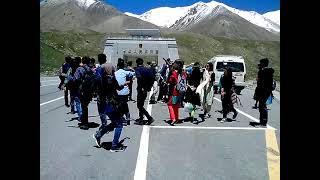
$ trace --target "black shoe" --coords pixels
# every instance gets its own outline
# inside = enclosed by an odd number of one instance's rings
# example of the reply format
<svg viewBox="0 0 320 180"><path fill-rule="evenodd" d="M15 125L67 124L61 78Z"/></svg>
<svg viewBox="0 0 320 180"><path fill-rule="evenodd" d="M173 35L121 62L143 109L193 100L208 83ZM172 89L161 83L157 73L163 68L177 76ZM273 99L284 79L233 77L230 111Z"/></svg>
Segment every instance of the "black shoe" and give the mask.
<svg viewBox="0 0 320 180"><path fill-rule="evenodd" d="M112 147L110 150L110 152L121 152L125 150L125 147L121 146L116 146L118 147Z"/></svg>
<svg viewBox="0 0 320 180"><path fill-rule="evenodd" d="M172 126L173 126L177 123L177 119L176 121L173 121L169 124Z"/></svg>
<svg viewBox="0 0 320 180"><path fill-rule="evenodd" d="M147 125L150 125L155 121L152 117L149 121L148 119Z"/></svg>
<svg viewBox="0 0 320 180"><path fill-rule="evenodd" d="M134 121L137 122L143 121L143 119L139 118Z"/></svg>
<svg viewBox="0 0 320 180"><path fill-rule="evenodd" d="M82 124L81 126L80 124L80 129L86 130L90 129L89 128L88 124Z"/></svg>
<svg viewBox="0 0 320 180"><path fill-rule="evenodd" d="M256 105L251 107L253 108L251 109L258 109L258 106Z"/></svg>
<svg viewBox="0 0 320 180"><path fill-rule="evenodd" d="M93 138L95 139L95 142L98 147L101 147L100 140L101 139L96 138L95 134L93 134Z"/></svg>
<svg viewBox="0 0 320 180"><path fill-rule="evenodd" d="M237 111L233 116L233 120L237 117L238 113Z"/></svg>
<svg viewBox="0 0 320 180"><path fill-rule="evenodd" d="M261 128L266 128L268 127L264 124L260 124L262 123L259 124L254 127Z"/></svg>
<svg viewBox="0 0 320 180"><path fill-rule="evenodd" d="M137 121L133 124L140 125L145 125L146 124L144 120L140 120L142 121Z"/></svg>
<svg viewBox="0 0 320 180"><path fill-rule="evenodd" d="M66 107L70 107L70 105L69 104L65 104Z"/></svg>
<svg viewBox="0 0 320 180"><path fill-rule="evenodd" d="M149 101L149 104L156 104L156 101Z"/></svg>

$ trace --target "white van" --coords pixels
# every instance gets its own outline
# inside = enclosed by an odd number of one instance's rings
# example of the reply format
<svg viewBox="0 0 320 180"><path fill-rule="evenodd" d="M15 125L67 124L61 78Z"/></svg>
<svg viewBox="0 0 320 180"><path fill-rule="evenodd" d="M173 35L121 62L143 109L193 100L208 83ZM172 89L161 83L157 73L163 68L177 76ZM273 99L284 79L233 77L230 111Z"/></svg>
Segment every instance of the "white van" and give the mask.
<svg viewBox="0 0 320 180"><path fill-rule="evenodd" d="M212 62L214 67L215 78L214 89L215 87L215 92L217 92L220 79L221 76L224 72L224 67L228 66L229 67L231 68L233 76L236 78L235 81L235 90L237 94L240 94L241 90L243 90L245 87L246 68L245 64L244 59L242 56L224 55L218 55L209 60L208 62Z"/></svg>

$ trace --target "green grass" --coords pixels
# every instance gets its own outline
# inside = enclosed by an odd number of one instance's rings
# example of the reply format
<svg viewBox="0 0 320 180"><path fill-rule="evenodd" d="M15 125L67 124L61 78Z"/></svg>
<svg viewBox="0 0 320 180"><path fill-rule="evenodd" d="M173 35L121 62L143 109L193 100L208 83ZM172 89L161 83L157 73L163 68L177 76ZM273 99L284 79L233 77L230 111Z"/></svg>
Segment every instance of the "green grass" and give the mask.
<svg viewBox="0 0 320 180"><path fill-rule="evenodd" d="M179 54L180 58L184 60L186 64L197 61L204 64L215 55L239 55L245 58L248 79L255 79L257 72L257 64L261 58L267 57L271 60L270 64L275 70L275 78L278 82L280 79L280 42L263 41L243 40L223 38L214 38L192 33L181 32L181 33L164 34L163 36L170 37L175 37L177 41ZM44 32L40 33L40 55L41 59L40 64L40 69L42 73L46 71L53 71L57 70L64 60L64 56L70 55L71 56L86 56L94 57L97 61L97 54L103 52L106 34L102 34L93 32L87 33L79 33L69 31L71 32Z"/></svg>
<svg viewBox="0 0 320 180"><path fill-rule="evenodd" d="M254 79L257 73L257 65L260 59L266 57L270 59L270 66L274 68L275 72L274 76L277 81L281 80L280 79L280 42L263 41L243 40L239 40L224 38L212 38L198 34L190 33L176 33L164 35L170 37L175 37L177 41L179 54L180 58L185 61L185 64L198 61L202 64L204 64L210 59L214 56L219 55L236 55L243 56L245 60L247 69L247 75L248 79Z"/></svg>

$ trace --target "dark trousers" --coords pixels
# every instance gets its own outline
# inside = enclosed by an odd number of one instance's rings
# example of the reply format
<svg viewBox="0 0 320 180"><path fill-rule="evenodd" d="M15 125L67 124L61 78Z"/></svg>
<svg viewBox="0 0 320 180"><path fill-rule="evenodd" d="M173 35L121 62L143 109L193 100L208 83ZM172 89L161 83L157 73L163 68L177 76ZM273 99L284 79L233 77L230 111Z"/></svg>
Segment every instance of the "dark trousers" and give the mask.
<svg viewBox="0 0 320 180"><path fill-rule="evenodd" d="M65 91L64 89L64 95L65 105L68 105L69 104L68 99L68 93L69 89L67 87Z"/></svg>
<svg viewBox="0 0 320 180"><path fill-rule="evenodd" d="M129 90L129 96L128 94L129 100L132 100L132 85L133 81L134 80L130 79Z"/></svg>
<svg viewBox="0 0 320 180"><path fill-rule="evenodd" d="M232 103L231 98L231 93L227 93L223 96L222 100L223 116L223 118L227 118L227 114L232 111L234 113L236 113L236 111Z"/></svg>
<svg viewBox="0 0 320 180"><path fill-rule="evenodd" d="M64 76L59 76L60 82L59 86L57 87L60 89L61 89L63 84L64 84L65 78Z"/></svg>
<svg viewBox="0 0 320 180"><path fill-rule="evenodd" d="M129 119L130 117L129 109L128 104L128 95L119 95L119 97L118 95L119 99L124 107L124 114L126 115L126 119Z"/></svg>
<svg viewBox="0 0 320 180"><path fill-rule="evenodd" d="M142 121L143 119L144 114L146 116L148 120L152 119L152 118L149 114L144 107L144 103L146 99L147 95L147 91L145 90L138 90L137 97L137 107L139 110L139 117Z"/></svg>
<svg viewBox="0 0 320 180"><path fill-rule="evenodd" d="M163 80L159 82L159 94L157 100L158 101L162 100L165 95L166 97L167 91L167 87L165 83L164 84Z"/></svg>
<svg viewBox="0 0 320 180"><path fill-rule="evenodd" d="M268 98L271 95L268 93L264 93L260 95L258 99L259 103L259 107L260 119L260 124L265 125L267 124L268 118L268 112L266 102Z"/></svg>
<svg viewBox="0 0 320 180"><path fill-rule="evenodd" d="M88 108L89 102L85 100L81 99L80 98L82 112L81 121L83 124L88 124Z"/></svg>

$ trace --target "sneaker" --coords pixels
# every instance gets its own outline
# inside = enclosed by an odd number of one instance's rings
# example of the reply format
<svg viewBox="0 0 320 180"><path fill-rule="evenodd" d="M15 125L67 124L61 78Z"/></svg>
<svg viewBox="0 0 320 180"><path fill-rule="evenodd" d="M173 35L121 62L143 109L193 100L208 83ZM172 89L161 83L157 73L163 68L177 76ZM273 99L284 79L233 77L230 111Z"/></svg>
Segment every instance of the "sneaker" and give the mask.
<svg viewBox="0 0 320 180"><path fill-rule="evenodd" d="M140 125L145 125L145 124L144 120L139 120L141 121L137 121L133 124Z"/></svg>
<svg viewBox="0 0 320 180"><path fill-rule="evenodd" d="M125 150L126 149L122 146L118 146L116 147L112 147L110 150L110 152L121 152Z"/></svg>
<svg viewBox="0 0 320 180"><path fill-rule="evenodd" d="M150 120L149 119L147 123L145 124L150 125L155 121L152 117Z"/></svg>
<svg viewBox="0 0 320 180"><path fill-rule="evenodd" d="M93 138L95 139L95 142L98 147L101 147L100 143L100 139L96 138L95 134L93 134Z"/></svg>
<svg viewBox="0 0 320 180"><path fill-rule="evenodd" d="M233 119L233 120L237 117L238 113L237 111L235 114L234 112Z"/></svg>
<svg viewBox="0 0 320 180"><path fill-rule="evenodd" d="M222 118L220 122L220 123L224 123L226 120L226 118Z"/></svg>

